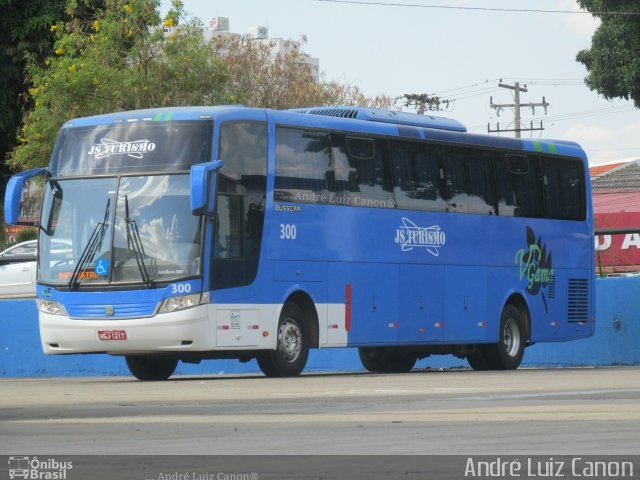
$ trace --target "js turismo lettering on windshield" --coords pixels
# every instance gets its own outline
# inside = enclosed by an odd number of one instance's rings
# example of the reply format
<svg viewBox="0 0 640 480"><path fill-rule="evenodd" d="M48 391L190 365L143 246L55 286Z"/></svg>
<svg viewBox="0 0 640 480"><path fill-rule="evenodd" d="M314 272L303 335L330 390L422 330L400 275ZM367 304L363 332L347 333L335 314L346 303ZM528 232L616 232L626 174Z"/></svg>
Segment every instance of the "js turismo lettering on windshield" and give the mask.
<svg viewBox="0 0 640 480"><path fill-rule="evenodd" d="M95 159L99 159L114 155L127 155L134 158L143 158L144 154L155 150L156 144L145 139L127 142L120 142L106 138L102 138L99 143L92 146L88 154L93 156Z"/></svg>
<svg viewBox="0 0 640 480"><path fill-rule="evenodd" d="M445 245L446 241L446 236L444 231L442 231L440 226L420 227L407 218L402 218L403 225L396 230L395 243L401 246L403 252L411 251L415 248L423 248L432 255L439 256L439 249Z"/></svg>

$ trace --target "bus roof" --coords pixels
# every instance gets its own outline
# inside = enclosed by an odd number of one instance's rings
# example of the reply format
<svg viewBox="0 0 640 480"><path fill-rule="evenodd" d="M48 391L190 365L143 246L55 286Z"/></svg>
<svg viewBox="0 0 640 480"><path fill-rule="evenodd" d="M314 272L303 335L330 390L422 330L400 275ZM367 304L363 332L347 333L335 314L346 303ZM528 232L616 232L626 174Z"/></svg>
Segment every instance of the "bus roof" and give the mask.
<svg viewBox="0 0 640 480"><path fill-rule="evenodd" d="M466 126L457 121L449 118L394 111L378 109L348 106L323 106L289 110L298 113L302 113L335 117L356 119L369 121L405 125L446 130L461 132L467 132Z"/></svg>
<svg viewBox="0 0 640 480"><path fill-rule="evenodd" d="M237 118L244 116L242 110L254 117L258 114L267 115L275 119L276 123L314 128L327 128L348 131L405 137L497 148L564 155L580 157L586 161L586 155L580 146L573 142L562 140L519 139L492 135L469 133L464 125L455 120L443 117L352 106L325 106L283 110L246 107L239 105L221 105L217 106L169 107L119 112L75 119L64 124L63 128L77 127L104 124L144 121L194 120L215 118L220 116L224 120L230 116Z"/></svg>

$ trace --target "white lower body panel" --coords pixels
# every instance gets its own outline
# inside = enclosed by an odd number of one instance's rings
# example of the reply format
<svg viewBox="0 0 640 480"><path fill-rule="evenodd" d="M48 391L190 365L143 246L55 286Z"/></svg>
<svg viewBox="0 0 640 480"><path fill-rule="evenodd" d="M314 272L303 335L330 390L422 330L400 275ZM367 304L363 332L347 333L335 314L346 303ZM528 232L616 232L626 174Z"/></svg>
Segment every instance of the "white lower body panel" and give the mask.
<svg viewBox="0 0 640 480"><path fill-rule="evenodd" d="M232 351L272 349L276 347L278 320L283 306L276 304L207 304L179 312L160 314L147 318L125 319L102 318L98 319L75 319L40 312L40 332L43 351L47 354L60 354L104 352L117 355L147 353L178 352ZM346 347L348 333L346 329L344 304L316 304L319 321L319 347ZM100 332L111 331L116 339L125 334L126 340L102 340Z"/></svg>

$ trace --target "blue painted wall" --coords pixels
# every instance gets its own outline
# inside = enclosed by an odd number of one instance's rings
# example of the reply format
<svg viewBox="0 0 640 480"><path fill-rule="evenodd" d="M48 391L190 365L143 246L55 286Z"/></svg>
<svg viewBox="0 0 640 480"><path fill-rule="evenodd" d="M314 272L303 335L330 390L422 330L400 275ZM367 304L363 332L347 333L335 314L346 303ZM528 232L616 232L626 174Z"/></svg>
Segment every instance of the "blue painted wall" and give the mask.
<svg viewBox="0 0 640 480"><path fill-rule="evenodd" d="M526 350L523 365L533 367L632 365L640 365L640 277L634 278L612 278L596 279L597 318L596 336L587 339L563 343L548 343L534 345ZM38 328L37 313L34 300L1 300L0 305L0 377L129 375L123 358L98 355L46 356L41 351ZM362 371L356 349L326 349L312 351L306 371ZM179 364L176 374L259 373L255 360L243 365L235 360L209 360L197 365ZM434 356L420 361L415 368L444 368L460 366L467 367L467 361L450 356Z"/></svg>

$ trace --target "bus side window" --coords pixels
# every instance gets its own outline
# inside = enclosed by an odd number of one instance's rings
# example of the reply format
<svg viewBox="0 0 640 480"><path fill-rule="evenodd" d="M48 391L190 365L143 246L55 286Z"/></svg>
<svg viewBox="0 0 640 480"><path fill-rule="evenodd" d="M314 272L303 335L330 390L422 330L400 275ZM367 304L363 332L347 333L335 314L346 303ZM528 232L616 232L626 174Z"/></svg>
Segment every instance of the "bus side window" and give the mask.
<svg viewBox="0 0 640 480"><path fill-rule="evenodd" d="M332 168L336 173L336 192L350 192L351 204L357 206L382 207L393 207L394 203L391 188L391 175L387 168L387 145L385 140L369 138L347 137L342 134L331 133ZM342 180L338 181L338 172Z"/></svg>
<svg viewBox="0 0 640 480"><path fill-rule="evenodd" d="M499 216L540 217L544 216L544 206L542 196L542 185L537 158L519 154L506 154L496 160L496 178L498 186L498 202Z"/></svg>
<svg viewBox="0 0 640 480"><path fill-rule="evenodd" d="M449 211L462 213L485 214L496 215L495 185L494 183L493 168L490 153L486 151L457 147L444 147L445 176Z"/></svg>
<svg viewBox="0 0 640 480"><path fill-rule="evenodd" d="M329 169L331 161L329 133L283 127L278 127L276 133L276 171L274 201L312 203L319 203L323 193L329 191L329 186L337 182L337 174L331 175Z"/></svg>
<svg viewBox="0 0 640 480"><path fill-rule="evenodd" d="M398 208L442 212L447 210L447 203L442 194L440 187L440 171L439 160L441 156L441 147L416 142L400 141L390 141L390 147L394 180L393 184L395 197Z"/></svg>

